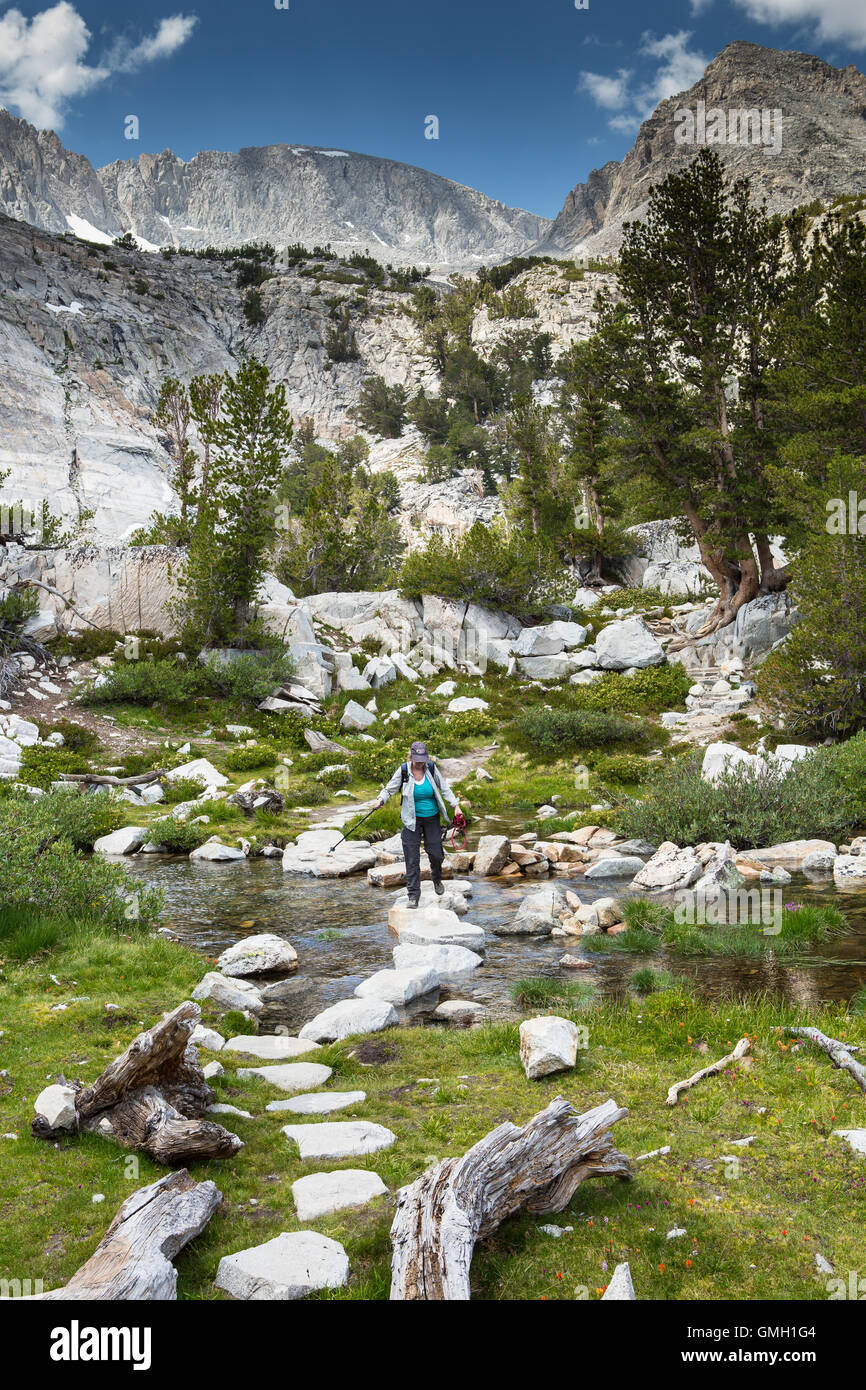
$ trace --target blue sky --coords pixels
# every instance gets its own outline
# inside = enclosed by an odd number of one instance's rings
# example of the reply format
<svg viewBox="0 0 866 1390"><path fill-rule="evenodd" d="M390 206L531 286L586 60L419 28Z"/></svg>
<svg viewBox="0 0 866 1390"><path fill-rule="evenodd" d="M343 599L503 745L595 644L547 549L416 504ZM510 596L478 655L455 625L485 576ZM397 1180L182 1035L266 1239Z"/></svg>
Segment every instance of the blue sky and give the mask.
<svg viewBox="0 0 866 1390"><path fill-rule="evenodd" d="M112 0L0 0L0 104L42 127L55 127L66 145L88 156L95 165L169 148L188 160L199 150L285 142L361 151L421 165L505 201L553 217L570 188L594 168L627 152L641 118L663 97L691 85L711 58L734 38L812 52L837 65L866 65L866 0L655 0L591 0L580 10L572 0L435 0L289 0L285 10L268 0L141 0L132 8ZM125 117L138 116L139 141L124 139ZM425 139L425 117L438 116L439 140Z"/></svg>

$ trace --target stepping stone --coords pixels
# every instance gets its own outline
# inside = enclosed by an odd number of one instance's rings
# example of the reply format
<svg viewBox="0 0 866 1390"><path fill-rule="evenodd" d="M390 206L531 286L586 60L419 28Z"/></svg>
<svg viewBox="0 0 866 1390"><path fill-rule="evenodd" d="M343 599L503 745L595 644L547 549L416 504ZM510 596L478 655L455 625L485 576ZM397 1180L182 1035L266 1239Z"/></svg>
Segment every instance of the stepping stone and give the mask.
<svg viewBox="0 0 866 1390"><path fill-rule="evenodd" d="M224 1103L217 1103L206 1107L207 1113L216 1114L225 1114L250 1119L254 1118L250 1112L238 1108L230 1104Z"/></svg>
<svg viewBox="0 0 866 1390"><path fill-rule="evenodd" d="M192 992L190 997L196 1001L209 1001L222 1010L248 1010L255 1014L261 1013L264 1005L260 991L247 980L229 979L218 972L211 971L207 973Z"/></svg>
<svg viewBox="0 0 866 1390"><path fill-rule="evenodd" d="M487 1016L490 1012L488 1006L476 1001L454 999L440 1003L433 1012L433 1018L456 1027L467 1027Z"/></svg>
<svg viewBox="0 0 866 1390"><path fill-rule="evenodd" d="M353 1092L311 1093L269 1103L266 1108L269 1112L279 1112L288 1111L299 1114L319 1114L340 1110L366 1101L366 1094L362 1090Z"/></svg>
<svg viewBox="0 0 866 1390"><path fill-rule="evenodd" d="M397 970L430 967L439 975L458 975L473 971L483 964L481 956L461 946L410 945L402 943L393 948L392 954Z"/></svg>
<svg viewBox="0 0 866 1390"><path fill-rule="evenodd" d="M342 1209L363 1206L378 1196L387 1195L388 1188L377 1174L364 1170L345 1169L327 1173L310 1174L295 1181L292 1185L292 1190L297 1216L300 1221L309 1221Z"/></svg>
<svg viewBox="0 0 866 1390"><path fill-rule="evenodd" d="M383 1000L347 999L329 1007L304 1026L299 1033L300 1038L321 1043L339 1041L353 1035L379 1031L398 1024L398 1017L392 1004Z"/></svg>
<svg viewBox="0 0 866 1390"><path fill-rule="evenodd" d="M332 1074L332 1069L322 1064L308 1063L287 1064L238 1069L237 1075L241 1078L254 1078L264 1080L284 1091L295 1093L314 1090L327 1082Z"/></svg>
<svg viewBox="0 0 866 1390"><path fill-rule="evenodd" d="M338 1242L314 1232L282 1233L268 1242L224 1257L220 1260L215 1282L217 1287L240 1299L250 1301L284 1301L302 1298L318 1290L341 1287L348 1281L349 1263L343 1246Z"/></svg>
<svg viewBox="0 0 866 1390"><path fill-rule="evenodd" d="M431 967L416 967L408 969L381 970L359 984L355 990L356 997L380 999L396 1005L404 1005L414 999L439 988L439 977Z"/></svg>
<svg viewBox="0 0 866 1390"><path fill-rule="evenodd" d="M222 1050L226 1053L235 1053L268 1061L282 1061L317 1050L319 1045L311 1041L288 1036L264 1034L266 1035L243 1035L230 1038L224 1045Z"/></svg>
<svg viewBox="0 0 866 1390"><path fill-rule="evenodd" d="M250 936L236 943L222 952L218 959L218 967L223 974L230 977L244 977L275 972L294 973L298 967L298 958L294 947L283 938L271 933L263 933Z"/></svg>
<svg viewBox="0 0 866 1390"><path fill-rule="evenodd" d="M301 1159L337 1159L368 1154L391 1146L396 1140L396 1135L385 1127L368 1121L354 1121L284 1126L282 1131L288 1139L297 1142Z"/></svg>
<svg viewBox="0 0 866 1390"><path fill-rule="evenodd" d="M460 923L455 914L448 912L448 917L453 919L455 925L441 921L424 921L420 916L420 912L414 915L410 909L406 909L406 915L414 920L399 927L398 934L401 944L429 946L460 946L472 952L480 952L485 950L485 931L474 924ZM446 914L440 913L437 917L441 918Z"/></svg>

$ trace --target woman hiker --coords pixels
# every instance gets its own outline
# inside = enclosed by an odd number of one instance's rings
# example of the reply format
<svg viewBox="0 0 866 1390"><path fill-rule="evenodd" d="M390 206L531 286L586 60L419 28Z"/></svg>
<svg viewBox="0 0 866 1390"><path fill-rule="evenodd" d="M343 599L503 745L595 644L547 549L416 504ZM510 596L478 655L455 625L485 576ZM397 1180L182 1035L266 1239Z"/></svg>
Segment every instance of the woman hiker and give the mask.
<svg viewBox="0 0 866 1390"><path fill-rule="evenodd" d="M408 761L399 767L380 794L375 804L380 807L394 794L401 792L402 843L405 857L408 906L417 909L420 898L420 852L422 837L430 865L434 889L437 895L443 895L442 868L444 858L440 814L449 820L443 797L454 807L455 819L463 817L459 802L442 774L429 757L426 745L421 741L412 743Z"/></svg>

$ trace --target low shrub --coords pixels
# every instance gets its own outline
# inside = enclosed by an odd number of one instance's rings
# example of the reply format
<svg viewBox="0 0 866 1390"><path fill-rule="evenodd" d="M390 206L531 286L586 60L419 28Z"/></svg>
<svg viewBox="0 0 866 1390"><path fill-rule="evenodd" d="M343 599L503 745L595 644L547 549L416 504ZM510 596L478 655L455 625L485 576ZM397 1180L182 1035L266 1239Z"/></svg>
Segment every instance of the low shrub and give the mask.
<svg viewBox="0 0 866 1390"><path fill-rule="evenodd" d="M617 743L642 742L646 731L640 726L618 715L604 712L600 710L554 709L532 706L520 712L512 727L520 745L540 756L554 757L584 749Z"/></svg>
<svg viewBox="0 0 866 1390"><path fill-rule="evenodd" d="M98 737L94 732L81 725L65 719L38 722L40 736L44 739L52 732L59 732L64 738L63 748L67 751L84 755L92 759L97 755L100 746Z"/></svg>
<svg viewBox="0 0 866 1390"><path fill-rule="evenodd" d="M53 781L60 780L60 773L83 773L89 770L89 760L79 753L63 748L58 749L36 745L23 748L21 762L21 780L32 786L47 790Z"/></svg>
<svg viewBox="0 0 866 1390"><path fill-rule="evenodd" d="M194 824L169 816L158 818L151 823L149 830L149 839L151 843L163 846L171 853L187 854L201 845L214 833L209 824L199 823Z"/></svg>
<svg viewBox="0 0 866 1390"><path fill-rule="evenodd" d="M204 664L212 689L218 693L243 703L257 703L271 695L294 677L295 665L289 653L280 649L275 650L239 652L229 660L221 660L212 654Z"/></svg>
<svg viewBox="0 0 866 1390"><path fill-rule="evenodd" d="M78 698L87 705L129 704L138 705L165 704L184 704L196 697L207 693L210 687L207 673L196 665L168 659L149 661L132 661L120 660L105 671L99 685L93 685Z"/></svg>
<svg viewBox="0 0 866 1390"><path fill-rule="evenodd" d="M635 785L645 781L651 770L651 765L638 754L596 754L589 757L588 761L591 769L601 781L616 784L628 784Z"/></svg>
<svg viewBox="0 0 866 1390"><path fill-rule="evenodd" d="M240 772L261 768L267 766L274 766L279 760L279 751L270 743L259 743L252 747L240 747L229 750L223 757L223 764L227 771Z"/></svg>
<svg viewBox="0 0 866 1390"><path fill-rule="evenodd" d="M97 838L117 828L122 818L118 804L102 794L53 793L37 799L20 793L0 799L0 842L4 846L0 862L0 900L5 908L58 919L101 923L106 929L125 932L155 926L161 911L161 895L153 889L142 888L131 880L120 865L109 864L98 856L83 858L80 851L91 848Z"/></svg>
<svg viewBox="0 0 866 1390"><path fill-rule="evenodd" d="M623 713L649 713L669 710L683 703L692 682L680 664L672 663L635 671L631 676L609 671L592 683L584 686L569 687L568 702L572 707Z"/></svg>
<svg viewBox="0 0 866 1390"><path fill-rule="evenodd" d="M863 804L844 786L834 766L833 750L821 750L795 764L786 774L773 768L763 771L741 764L710 784L701 777L702 753L659 765L642 800L628 800L617 814L617 828L626 836L656 841L669 840L681 845L728 840L739 849L756 848L799 838L837 838L857 825L863 816ZM848 771L852 779L858 774Z"/></svg>
<svg viewBox="0 0 866 1390"><path fill-rule="evenodd" d="M164 795L164 804L169 805L179 804L190 801L197 800L202 790L201 784L193 778L181 778L177 779L166 779L163 785Z"/></svg>

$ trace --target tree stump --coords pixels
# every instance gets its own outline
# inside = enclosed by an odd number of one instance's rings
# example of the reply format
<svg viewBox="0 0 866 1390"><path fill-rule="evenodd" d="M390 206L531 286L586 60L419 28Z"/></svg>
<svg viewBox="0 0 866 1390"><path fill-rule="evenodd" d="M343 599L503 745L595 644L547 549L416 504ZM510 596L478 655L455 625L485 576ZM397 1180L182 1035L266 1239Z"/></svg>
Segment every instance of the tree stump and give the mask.
<svg viewBox="0 0 866 1390"><path fill-rule="evenodd" d="M77 1089L75 1103L79 1129L109 1136L123 1147L146 1153L158 1162L169 1165L200 1159L231 1157L243 1146L240 1138L202 1116L217 1096L204 1079L197 1048L188 1041L202 1014L198 1004L187 1000L152 1029L139 1034L121 1056L111 1063L91 1086ZM39 1115L32 1121L32 1133L41 1138L59 1137Z"/></svg>
<svg viewBox="0 0 866 1390"><path fill-rule="evenodd" d="M516 1212L551 1213L562 1211L586 1178L612 1176L628 1180L632 1175L628 1158L614 1147L608 1128L629 1113L612 1100L581 1115L561 1096L521 1128L507 1122L494 1130L460 1158L443 1160L398 1193L398 1207L390 1233L393 1249L391 1299L411 1301L469 1300L470 1292L469 1270L475 1245Z"/></svg>

